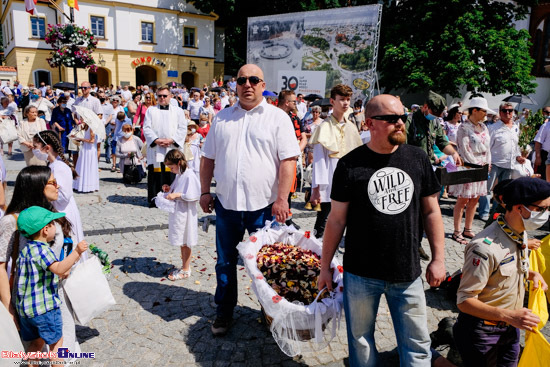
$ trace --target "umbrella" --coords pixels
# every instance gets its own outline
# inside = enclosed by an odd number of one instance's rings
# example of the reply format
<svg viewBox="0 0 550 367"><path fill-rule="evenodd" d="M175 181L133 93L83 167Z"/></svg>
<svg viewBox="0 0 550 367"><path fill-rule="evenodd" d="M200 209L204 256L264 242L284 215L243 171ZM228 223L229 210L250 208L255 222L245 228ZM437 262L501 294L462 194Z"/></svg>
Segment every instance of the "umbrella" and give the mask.
<svg viewBox="0 0 550 367"><path fill-rule="evenodd" d="M538 105L538 103L528 96L527 95L523 95L515 94L517 95L512 95L507 97L503 99L503 101L508 102L521 104Z"/></svg>
<svg viewBox="0 0 550 367"><path fill-rule="evenodd" d="M53 88L64 89L69 89L74 90L75 88L75 87L74 83L66 82L59 82L55 84L54 83Z"/></svg>
<svg viewBox="0 0 550 367"><path fill-rule="evenodd" d="M156 87L161 86L161 83L157 81L153 81L149 83L148 82L148 86L152 87Z"/></svg>
<svg viewBox="0 0 550 367"><path fill-rule="evenodd" d="M220 93L222 89L221 87L213 87L215 88L211 88L210 91L213 92Z"/></svg>
<svg viewBox="0 0 550 367"><path fill-rule="evenodd" d="M265 97L277 97L277 94L274 93L268 90L266 90L261 94Z"/></svg>
<svg viewBox="0 0 550 367"><path fill-rule="evenodd" d="M318 100L317 100L313 102L310 106L332 106L330 102L330 98L323 98Z"/></svg>
<svg viewBox="0 0 550 367"><path fill-rule="evenodd" d="M316 94L309 94L304 97L304 100L309 101L313 101L324 98L320 95Z"/></svg>
<svg viewBox="0 0 550 367"><path fill-rule="evenodd" d="M94 113L91 109L80 106L74 106L78 115L90 128L101 140L104 140L106 136L105 129L104 125L95 112Z"/></svg>
<svg viewBox="0 0 550 367"><path fill-rule="evenodd" d="M189 90L192 91L199 91L200 93L201 89L197 87L193 87Z"/></svg>

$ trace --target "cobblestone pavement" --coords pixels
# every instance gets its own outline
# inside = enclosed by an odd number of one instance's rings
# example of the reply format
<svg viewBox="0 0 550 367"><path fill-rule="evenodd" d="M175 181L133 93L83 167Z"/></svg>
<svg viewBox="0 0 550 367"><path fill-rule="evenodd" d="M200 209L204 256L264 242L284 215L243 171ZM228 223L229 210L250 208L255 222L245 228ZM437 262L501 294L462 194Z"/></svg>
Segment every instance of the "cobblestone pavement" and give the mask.
<svg viewBox="0 0 550 367"><path fill-rule="evenodd" d="M173 282L167 279L167 271L175 265L181 265L178 250L168 244L168 214L157 209L149 209L146 204L146 183L130 186L122 184L120 174L112 173L101 158L100 192L91 194L75 194L80 211L88 243L94 243L108 252L114 266L109 281L117 305L85 326L77 326L77 333L83 352L95 352L96 360L82 361L82 365L91 366L311 366L319 365L336 366L347 365L347 341L344 319L329 347L319 350L306 343L304 353L300 356L292 358L282 354L261 317L260 305L250 287L250 281L243 267L239 266L239 300L235 313L233 326L226 337L214 339L209 329L215 317L215 306L213 298L216 282L214 266L216 261L215 244L215 225L210 226L208 233L199 230L199 243L193 250L192 275L189 279ZM391 319L386 302L382 298L376 324L376 342L384 365L392 366L398 365L396 342ZM425 282L429 332L435 331L441 318L457 315L456 306L447 298L444 290L431 291ZM463 247L449 238L452 233L452 210L455 200L443 200L441 204L446 232L446 268L451 274L462 266ZM307 231L313 228L316 212L303 210L303 194L293 201L294 221ZM8 197L10 197L16 175L25 165L21 153L10 157L3 155L8 171ZM480 231L483 222L475 219L474 231ZM429 253L429 247L425 239L422 246ZM447 356L448 349L440 351ZM427 263L422 261L424 272ZM543 330L549 336L548 327ZM200 211L199 219L205 215Z"/></svg>

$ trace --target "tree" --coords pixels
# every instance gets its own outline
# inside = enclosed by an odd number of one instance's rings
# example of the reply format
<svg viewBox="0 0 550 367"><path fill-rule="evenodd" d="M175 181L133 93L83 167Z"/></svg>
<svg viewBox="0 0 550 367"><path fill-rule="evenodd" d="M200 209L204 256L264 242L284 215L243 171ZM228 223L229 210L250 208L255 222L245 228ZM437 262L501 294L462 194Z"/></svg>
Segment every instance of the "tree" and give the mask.
<svg viewBox="0 0 550 367"><path fill-rule="evenodd" d="M382 18L381 49L378 69L381 73L380 83L390 89L403 88L410 92L423 91L429 89L459 97L461 86L465 86L467 91L476 92L526 94L534 92L536 86L531 75L531 71L534 61L529 54L530 45L528 31L513 28L514 21L525 18L528 11L529 0L518 4L487 0L404 0L385 7Z"/></svg>

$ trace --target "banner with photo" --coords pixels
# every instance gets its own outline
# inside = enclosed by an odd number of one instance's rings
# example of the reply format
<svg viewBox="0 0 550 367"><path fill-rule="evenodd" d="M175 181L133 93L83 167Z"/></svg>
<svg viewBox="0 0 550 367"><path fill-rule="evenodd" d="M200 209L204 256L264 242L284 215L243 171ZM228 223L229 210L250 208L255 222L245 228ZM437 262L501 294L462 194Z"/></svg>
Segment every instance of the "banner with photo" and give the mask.
<svg viewBox="0 0 550 367"><path fill-rule="evenodd" d="M329 98L330 89L335 85L341 83L349 85L354 91L352 102L358 99L368 99L372 94L374 87L381 15L381 5L361 6L274 15L248 18L247 43L247 62L255 64L262 68L267 89L277 93L282 89L290 89L303 94L318 94Z"/></svg>

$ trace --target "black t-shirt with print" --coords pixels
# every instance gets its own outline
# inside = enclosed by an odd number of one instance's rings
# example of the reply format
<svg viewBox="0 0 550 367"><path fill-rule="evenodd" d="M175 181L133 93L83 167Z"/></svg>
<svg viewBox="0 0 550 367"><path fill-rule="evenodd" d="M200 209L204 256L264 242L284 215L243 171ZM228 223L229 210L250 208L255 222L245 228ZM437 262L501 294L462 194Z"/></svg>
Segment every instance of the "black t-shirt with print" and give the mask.
<svg viewBox="0 0 550 367"><path fill-rule="evenodd" d="M360 276L394 282L409 282L417 278L421 273L418 245L421 240L419 230L421 218L421 198L432 195L440 190L440 186L425 152L417 147L404 144L391 154L377 154L365 145L358 147L339 160L333 179L331 199L341 202L349 202L345 243L344 268L347 272Z"/></svg>

